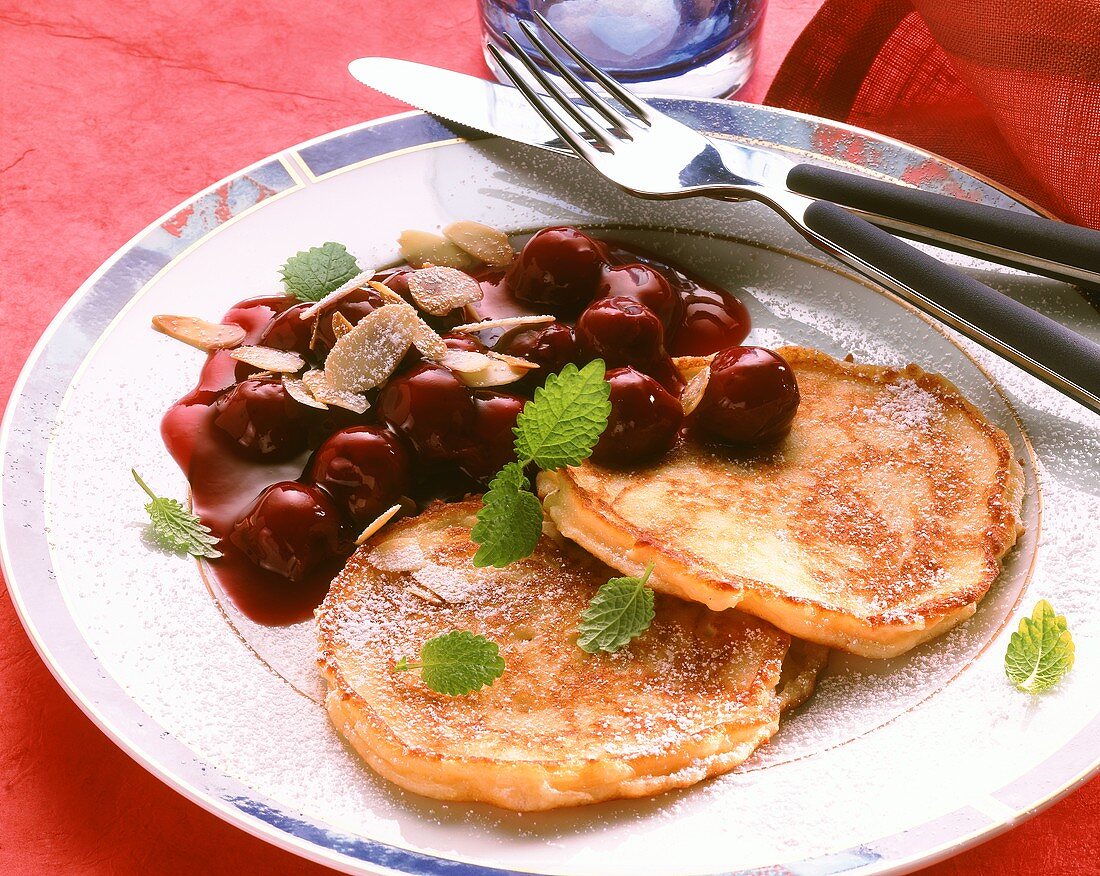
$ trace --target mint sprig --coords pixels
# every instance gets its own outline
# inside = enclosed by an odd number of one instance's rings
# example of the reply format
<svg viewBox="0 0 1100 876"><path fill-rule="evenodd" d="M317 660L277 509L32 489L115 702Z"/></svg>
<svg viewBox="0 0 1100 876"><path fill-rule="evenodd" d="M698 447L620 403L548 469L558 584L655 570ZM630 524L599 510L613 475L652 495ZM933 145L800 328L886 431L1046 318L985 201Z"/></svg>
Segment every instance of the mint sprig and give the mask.
<svg viewBox="0 0 1100 876"><path fill-rule="evenodd" d="M1073 666L1075 653L1074 645L1065 616L1057 615L1048 600L1040 600L1036 605L1031 616L1022 618L1018 630L1011 635L1005 658L1005 671L1007 676L1019 690L1030 693L1037 693L1052 689Z"/></svg>
<svg viewBox="0 0 1100 876"><path fill-rule="evenodd" d="M284 286L288 294L304 302L314 302L319 301L361 273L356 260L341 243L327 242L321 246L298 252L283 265L281 271Z"/></svg>
<svg viewBox="0 0 1100 876"><path fill-rule="evenodd" d="M213 559L223 556L216 548L218 540L196 515L192 514L177 500L159 497L152 491L134 469L131 469L134 479L152 500L144 506L150 518L152 538L162 547L176 553L186 553L193 556Z"/></svg>
<svg viewBox="0 0 1100 876"><path fill-rule="evenodd" d="M406 671L419 668L422 681L432 690L450 696L466 695L491 684L504 673L505 661L500 655L498 645L486 638L468 631L452 631L435 637L425 642L421 649L419 660L413 660L403 657L394 666L394 671Z"/></svg>
<svg viewBox="0 0 1100 876"><path fill-rule="evenodd" d="M472 563L477 567L495 566L502 567L530 555L534 550L541 534L543 517L540 501L530 490L530 485L522 467L517 461L507 464L490 483L489 490L483 495L483 508L471 533L472 540L479 545Z"/></svg>
<svg viewBox="0 0 1100 876"><path fill-rule="evenodd" d="M578 464L590 455L606 426L611 407L609 400L610 384L606 381L604 361L596 359L580 370L572 363L549 377L520 412L514 430L517 462L508 463L490 484L470 537L479 547L473 559L474 567L502 566L531 555L541 534L542 508L523 471L532 462L544 471Z"/></svg>
<svg viewBox="0 0 1100 876"><path fill-rule="evenodd" d="M640 577L623 577L611 579L599 589L581 615L581 622L578 627L580 634L577 644L583 650L589 653L617 651L648 629L655 615L654 602L654 592L647 584L654 567L651 563Z"/></svg>

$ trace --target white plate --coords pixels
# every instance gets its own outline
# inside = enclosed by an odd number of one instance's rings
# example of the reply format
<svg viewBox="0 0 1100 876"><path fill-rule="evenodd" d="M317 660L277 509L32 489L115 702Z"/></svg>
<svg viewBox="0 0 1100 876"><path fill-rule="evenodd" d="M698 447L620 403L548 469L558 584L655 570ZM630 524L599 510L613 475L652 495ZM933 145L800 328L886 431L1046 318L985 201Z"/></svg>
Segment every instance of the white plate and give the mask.
<svg viewBox="0 0 1100 876"><path fill-rule="evenodd" d="M1100 419L986 353L943 333L917 313L830 264L763 208L695 200L659 204L630 199L568 160L496 140L464 141L425 115L406 114L327 136L268 159L202 194L142 233L98 270L63 309L31 356L11 399L4 426L2 555L13 602L43 658L72 697L130 755L197 803L273 843L347 871L468 874L716 874L774 866L805 874L903 872L1002 830L1078 784L1100 766L1100 607L1095 595L1100 539ZM255 626L212 598L194 563L153 550L143 540L143 497L128 476L133 465L163 494L185 496L186 482L161 445L157 424L167 407L195 383L201 356L148 330L157 312L195 313L215 320L239 298L279 289L277 268L290 253L327 240L344 241L365 265L392 263L402 228L432 228L461 217L520 232L559 222L608 228L742 295L752 314L757 343L797 342L870 362L919 364L947 375L1011 436L1026 473L1025 534L972 621L901 659L875 662L836 655L814 699L785 723L777 737L737 772L681 793L541 815L513 815L482 806L447 805L405 794L372 775L341 742L320 708L309 624L275 630ZM1012 209L1026 209L1006 194L937 159L872 134L780 111L725 102L673 101L670 107L706 130L729 137L745 130L800 157L910 181ZM1054 692L1032 699L1005 681L1002 659L1011 626L1042 596L1068 615L1077 644L1077 667ZM1004 271L983 276L1095 336L1095 312L1069 287Z"/></svg>

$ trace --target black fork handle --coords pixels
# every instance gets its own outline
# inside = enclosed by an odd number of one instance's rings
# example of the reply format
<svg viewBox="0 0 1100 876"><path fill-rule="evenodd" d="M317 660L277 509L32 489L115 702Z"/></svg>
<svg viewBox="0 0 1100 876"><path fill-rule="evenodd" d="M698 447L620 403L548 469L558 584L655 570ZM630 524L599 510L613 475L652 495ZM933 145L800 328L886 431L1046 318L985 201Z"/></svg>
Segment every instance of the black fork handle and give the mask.
<svg viewBox="0 0 1100 876"><path fill-rule="evenodd" d="M810 230L902 285L964 325L945 319L976 341L1001 354L1040 379L1100 414L1100 346L1052 319L958 271L832 203L817 200L805 209L804 222ZM965 325L978 331L966 331Z"/></svg>

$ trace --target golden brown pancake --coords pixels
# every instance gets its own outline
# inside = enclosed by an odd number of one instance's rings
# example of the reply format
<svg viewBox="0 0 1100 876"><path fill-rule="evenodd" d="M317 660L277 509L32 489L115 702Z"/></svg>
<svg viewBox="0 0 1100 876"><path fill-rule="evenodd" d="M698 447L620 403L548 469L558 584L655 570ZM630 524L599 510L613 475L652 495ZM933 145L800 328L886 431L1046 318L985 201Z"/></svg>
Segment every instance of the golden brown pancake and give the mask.
<svg viewBox="0 0 1100 876"><path fill-rule="evenodd" d="M911 365L903 369L844 362L805 347L780 348L797 377L802 399L789 436L776 446L744 452L688 441L651 466L617 470L592 463L538 475L538 488L548 514L562 533L622 573L637 574L654 562L653 588L721 610L736 606L801 638L871 657L898 655L969 617L1000 571L1000 559L1018 538L1023 476L1006 435L993 425L944 378Z"/></svg>
<svg viewBox="0 0 1100 876"><path fill-rule="evenodd" d="M402 787L437 799L487 802L513 810L540 810L617 798L646 796L692 784L735 767L777 731L781 702L776 690L790 637L765 622L736 611L714 613L699 604L659 595L652 627L618 653L589 655L576 646L578 617L596 590L617 573L563 539L544 534L532 556L502 569L475 569L469 534L480 499L437 505L376 535L352 557L317 612L321 667L330 687L326 703L332 721L371 768ZM468 630L496 641L507 665L503 675L490 686L467 696L451 697L431 691L415 672L394 672L394 663L403 656L414 658L427 639L452 630ZM809 670L802 660L796 675L804 679Z"/></svg>

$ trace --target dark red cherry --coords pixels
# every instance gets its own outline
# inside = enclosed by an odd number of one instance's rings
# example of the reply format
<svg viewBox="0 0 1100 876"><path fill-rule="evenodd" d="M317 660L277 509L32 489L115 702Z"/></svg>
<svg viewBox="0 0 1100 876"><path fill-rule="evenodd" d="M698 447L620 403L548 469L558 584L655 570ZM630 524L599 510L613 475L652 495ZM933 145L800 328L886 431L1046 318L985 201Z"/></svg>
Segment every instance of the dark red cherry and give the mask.
<svg viewBox="0 0 1100 876"><path fill-rule="evenodd" d="M670 338L678 328L682 319L684 304L681 296L664 276L650 266L638 263L606 267L598 288L598 297L625 297L630 298L649 308L660 318L665 329L666 339Z"/></svg>
<svg viewBox="0 0 1100 876"><path fill-rule="evenodd" d="M410 295L408 284L408 278L412 271L411 269L398 269L383 278L381 282L385 285L404 298L409 299Z"/></svg>
<svg viewBox="0 0 1100 876"><path fill-rule="evenodd" d="M684 384L664 346L664 330L660 320L652 310L629 297L602 298L592 304L581 314L576 326L576 336L579 355L583 362L602 357L608 368L633 366L654 377L667 389L678 394Z"/></svg>
<svg viewBox="0 0 1100 876"><path fill-rule="evenodd" d="M566 318L575 316L597 297L597 289L603 269L610 257L605 245L572 227L551 227L537 232L524 246L507 274L507 285L516 299Z"/></svg>
<svg viewBox="0 0 1100 876"><path fill-rule="evenodd" d="M540 377L538 382L542 382L548 374L557 373L568 363L577 361L578 353L574 330L568 325L556 322L545 326L522 331L504 337L498 345L499 351L505 354L526 359L539 365L540 369L534 373Z"/></svg>
<svg viewBox="0 0 1100 876"><path fill-rule="evenodd" d="M712 354L726 347L740 344L748 334L750 323L748 312L740 300L726 291L695 287L683 294L684 309L679 328L671 338L668 347L672 356L700 356Z"/></svg>
<svg viewBox="0 0 1100 876"><path fill-rule="evenodd" d="M525 398L516 394L488 391L476 391L474 395L477 412L473 445L460 457L460 468L468 475L478 481L487 482L508 462L515 460L515 437L513 431L517 417L526 402Z"/></svg>
<svg viewBox="0 0 1100 876"><path fill-rule="evenodd" d="M214 424L231 439L246 456L271 461L289 458L305 449L309 430L316 418L316 411L299 403L289 396L281 381L252 378L237 383L214 403Z"/></svg>
<svg viewBox="0 0 1100 876"><path fill-rule="evenodd" d="M661 386L656 380L632 367L622 367L607 372L606 378L611 386L610 396L611 408L607 426L593 452L593 459L604 464L632 464L652 459L668 451L676 441L683 418L683 411L680 401Z"/></svg>
<svg viewBox="0 0 1100 876"><path fill-rule="evenodd" d="M459 333L449 333L442 336L444 342L448 349L452 350L484 353L487 349L487 347L471 335Z"/></svg>
<svg viewBox="0 0 1100 876"><path fill-rule="evenodd" d="M382 306L384 302L380 295L371 288L357 290L342 299L334 306L329 306L322 310L318 317L318 328L314 349L318 355L325 355L335 343L336 339L332 326L333 315L339 313L353 325L357 324L366 315Z"/></svg>
<svg viewBox="0 0 1100 876"><path fill-rule="evenodd" d="M424 362L387 381L378 398L378 407L382 417L392 428L409 440L420 455L427 460L451 459L470 446L476 419L476 407L470 391L449 369L436 363Z"/></svg>
<svg viewBox="0 0 1100 876"><path fill-rule="evenodd" d="M359 527L365 526L411 490L410 456L396 435L385 429L369 426L355 426L335 432L315 452L306 470L305 478L326 490L343 508L351 520Z"/></svg>
<svg viewBox="0 0 1100 876"><path fill-rule="evenodd" d="M266 488L236 522L228 538L256 565L294 581L301 580L309 571L346 550L341 533L341 517L332 498L316 486L285 480Z"/></svg>
<svg viewBox="0 0 1100 876"><path fill-rule="evenodd" d="M301 314L313 305L305 301L293 306L274 317L258 340L259 345L281 350L294 351L307 358L311 353L310 345L313 329L313 319L301 319Z"/></svg>
<svg viewBox="0 0 1100 876"><path fill-rule="evenodd" d="M787 362L779 354L765 348L748 346L734 346L720 351L712 360L710 381L694 414L695 423L705 436L722 443L742 445L775 441L788 433L800 401L800 396L795 376Z"/></svg>

